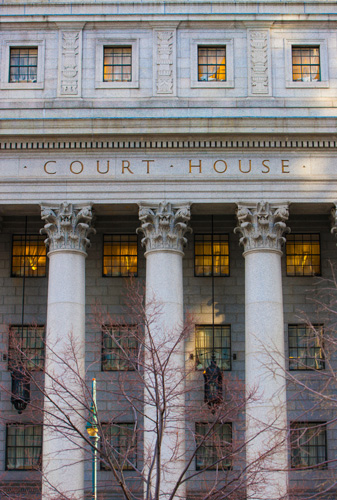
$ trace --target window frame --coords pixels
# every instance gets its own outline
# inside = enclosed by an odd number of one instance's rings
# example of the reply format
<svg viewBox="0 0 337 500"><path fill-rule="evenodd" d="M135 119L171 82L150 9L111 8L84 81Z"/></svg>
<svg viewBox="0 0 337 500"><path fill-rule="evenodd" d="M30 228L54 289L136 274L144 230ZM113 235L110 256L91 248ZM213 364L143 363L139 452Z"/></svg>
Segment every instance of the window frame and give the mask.
<svg viewBox="0 0 337 500"><path fill-rule="evenodd" d="M328 469L328 448L327 431L327 427L326 422L322 421L301 421L299 422L295 421L290 423L290 447L289 445L290 453L290 467L292 471L299 470L309 470L313 469L318 470L324 470ZM325 455L323 463L317 462L311 465L305 465L293 466L294 458L293 454L295 450L301 449L294 446L292 436L297 427L304 430L304 432L310 428L317 427L324 436L324 449ZM307 437L306 440L307 446L315 447L313 445L309 445L310 441Z"/></svg>
<svg viewBox="0 0 337 500"><path fill-rule="evenodd" d="M232 458L227 466L223 467L219 466L221 462L219 462L217 467L216 463L214 466L207 466L203 468L198 466L198 458L200 462L200 457L199 453L204 447L207 440L205 440L203 444L198 447L195 452L195 471L209 471L211 472L219 470L232 470L233 465L232 463ZM233 444L233 426L232 422L225 422L221 424L220 423L206 422L195 422L195 437L197 445L198 443L198 436L199 432L198 431L197 426L204 426L204 427L213 425L216 427L222 427L227 426L230 428L231 446L232 448ZM213 448L213 446L208 446L208 448Z"/></svg>
<svg viewBox="0 0 337 500"><path fill-rule="evenodd" d="M219 232L213 234L211 233L194 233L194 250L193 248L194 255L194 276L198 278L226 278L230 277L230 243L229 234L227 233L218 233ZM214 269L213 271L214 263L215 262L212 262L212 273L208 275L203 274L201 275L196 273L196 255L195 251L196 245L196 237L199 236L211 236L211 242L212 240L212 236L223 236L227 236L228 250L228 274L222 275L214 275ZM213 247L212 249L212 253L211 255L213 260L214 256ZM214 243L214 238L213 240L213 245ZM203 256L206 254L202 254Z"/></svg>
<svg viewBox="0 0 337 500"><path fill-rule="evenodd" d="M101 330L102 334L101 339L101 371L109 373L110 372L121 372L134 371L138 368L136 367L130 367L130 363L128 363L128 367L124 369L120 368L104 369L104 335L107 330L115 328L119 330L120 330L125 327L125 330L137 328L137 326L135 325L104 325ZM138 354L138 344L136 339L136 345L134 348L130 348L130 349L134 349ZM120 350L120 348L116 347L116 350Z"/></svg>
<svg viewBox="0 0 337 500"><path fill-rule="evenodd" d="M139 39L132 38L122 38L120 37L116 38L110 37L108 38L100 38L96 40L95 74L95 88L100 89L120 89L139 88ZM131 47L131 81L125 82L107 82L103 81L104 61L104 48L107 47Z"/></svg>
<svg viewBox="0 0 337 500"><path fill-rule="evenodd" d="M134 447L135 461L133 466L123 466L121 470L124 472L133 471L137 466L138 451L137 428L135 428L135 422L112 422L108 423L102 423L101 425L103 434L107 428L111 429L113 427L120 427L118 428L129 426L130 430L131 429L131 427L136 430L134 432L135 436L135 443ZM99 466L100 471L110 471L109 467L105 466L104 467L104 463L101 459L100 464L100 468ZM100 446L103 446L103 441L102 439L102 445ZM105 439L107 440L106 436Z"/></svg>
<svg viewBox="0 0 337 500"><path fill-rule="evenodd" d="M220 368L222 372L227 372L232 370L232 346L231 325L229 324L217 324L213 326L216 328L224 328L229 329L229 359L228 357L229 368ZM201 367L203 368L198 368L197 361L199 358L197 354L197 333L198 329L208 328L212 328L212 324L203 324L199 325L195 325L195 361L196 371L202 371L207 367L205 366ZM222 347L221 347L217 349L221 349L222 351Z"/></svg>
<svg viewBox="0 0 337 500"><path fill-rule="evenodd" d="M6 440L5 447L6 445L5 458L5 471L38 471L42 469L43 445L43 428L42 424L24 423L13 422L6 424ZM41 446L38 461L39 462L37 467L31 466L32 467L14 468L8 468L9 462L8 464L9 456L8 457L9 445L8 447L9 438L8 431L9 427L25 427L23 428L32 427L39 427L41 430ZM12 447L16 450L18 448ZM26 447L21 447L24 448Z"/></svg>
<svg viewBox="0 0 337 500"><path fill-rule="evenodd" d="M43 329L43 336L42 338L43 342L43 346L41 349L33 348L27 348L28 351L30 349L40 351L41 356L40 357L42 367L36 364L31 368L28 367L29 359L23 359L22 363L29 372L34 371L43 371L45 363L45 325L33 325L35 326L24 324L26 325L10 325L9 330L8 358L8 370L12 372L11 359L12 361L11 353L12 349L10 343L11 342L10 337L11 333L10 332L14 329L20 330L22 327L27 329L27 335L29 332L29 330ZM27 350L21 349L25 352Z"/></svg>
<svg viewBox="0 0 337 500"><path fill-rule="evenodd" d="M43 236L38 233L29 233L26 235L23 233L14 233L16 234L12 234L11 253L11 264L10 277L13 278L20 278L22 279L23 277L31 279L32 278L46 278L48 273L47 266L48 261L47 256L47 249L45 246L45 252L46 252L45 256L46 260L45 269L45 274L43 275L27 275L25 274L21 275L17 275L13 273L13 264L14 252L13 254L15 237L19 236L24 238L33 236L34 237L41 241L44 241L45 239ZM27 269L25 265L24 269Z"/></svg>
<svg viewBox="0 0 337 500"><path fill-rule="evenodd" d="M40 40L25 38L21 40L5 40L3 44L2 57L2 68L1 89L16 90L31 90L44 89L45 54L45 40ZM37 56L37 82L9 82L10 74L10 52L11 48L37 48L38 53Z"/></svg>
<svg viewBox="0 0 337 500"><path fill-rule="evenodd" d="M328 55L327 38L320 38L315 40L299 37L298 38L286 39L284 48L285 50L285 64L286 88L329 88L328 61ZM305 82L301 81L293 81L292 48L294 47L319 47L320 55L320 69L321 81L316 81Z"/></svg>
<svg viewBox="0 0 337 500"><path fill-rule="evenodd" d="M204 88L213 89L234 88L234 38L224 38L222 37L214 38L214 33L210 31L210 38L191 39L191 72L190 76L191 82L191 88ZM225 47L226 51L226 81L198 81L198 49L203 46L208 47Z"/></svg>
<svg viewBox="0 0 337 500"><path fill-rule="evenodd" d="M301 232L293 233L287 235L285 245L285 268L287 278L311 278L323 275L322 274L322 261L321 254L322 256L321 247L321 237L320 233L314 232ZM309 274L288 274L288 261L287 263L288 256L292 255L296 256L301 254L288 254L288 243L289 239L297 235L302 235L302 244L303 242L303 235L317 235L318 239L316 240L319 244L319 266L320 270L319 273ZM315 240L311 240L310 243L313 243ZM295 245L296 240L292 240ZM311 256L318 254L310 254Z"/></svg>
<svg viewBox="0 0 337 500"><path fill-rule="evenodd" d="M105 278L115 278L113 279L127 278L131 276L134 277L138 277L138 271L139 257L138 253L139 247L139 242L138 235L133 233L105 233L103 234L102 255L102 277ZM112 275L104 274L104 259L105 255L104 250L105 237L108 236L132 236L136 238L136 243L137 251L136 255L137 261L137 268L136 273L132 274L125 275L121 274L117 275Z"/></svg>
<svg viewBox="0 0 337 500"><path fill-rule="evenodd" d="M324 351L322 351L322 358L314 358L306 356L303 362L303 358L290 358L290 328L295 327L296 329L301 328L305 328L306 331L311 331L310 327L304 324L296 324L290 323L292 324L288 324L288 353L289 371L300 372L310 372L321 371L325 369L325 364ZM308 359L311 360L316 360L320 361L321 367L317 368L308 366L306 363ZM324 346L324 324L316 324L311 326L316 329L321 329L322 333L321 338L322 336L322 346ZM295 359L294 360L296 366L296 359L297 361L297 365L304 366L299 368L291 367L291 359ZM298 350L302 348L297 345L294 349ZM322 349L322 347L317 347L317 349ZM313 349L316 349L315 345ZM307 348L309 351L310 347Z"/></svg>

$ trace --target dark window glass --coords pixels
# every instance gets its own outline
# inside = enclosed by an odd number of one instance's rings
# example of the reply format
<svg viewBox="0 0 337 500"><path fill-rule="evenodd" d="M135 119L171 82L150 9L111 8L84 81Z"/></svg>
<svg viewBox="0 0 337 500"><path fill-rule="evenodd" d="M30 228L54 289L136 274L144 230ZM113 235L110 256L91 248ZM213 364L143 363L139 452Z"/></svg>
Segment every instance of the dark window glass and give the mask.
<svg viewBox="0 0 337 500"><path fill-rule="evenodd" d="M101 444L103 453L111 458L111 460L117 462L119 466L122 470L133 470L137 463L137 444L135 424L133 423L115 423L111 424L105 424L102 426L104 435ZM110 470L108 462L103 459L101 462L101 470Z"/></svg>
<svg viewBox="0 0 337 500"><path fill-rule="evenodd" d="M13 235L12 244L12 277L42 277L46 276L46 256L47 254L43 236L30 234L27 235L22 234L18 235Z"/></svg>
<svg viewBox="0 0 337 500"><path fill-rule="evenodd" d="M199 470L207 469L211 470L220 469L231 469L232 437L232 424L230 423L219 424L201 423L196 423L196 440L198 448L196 454L196 469Z"/></svg>
<svg viewBox="0 0 337 500"><path fill-rule="evenodd" d="M290 435L291 445L291 468L300 468L313 467L326 468L327 452L326 431L326 427L325 423L313 422L298 422L294 423L291 423L291 431Z"/></svg>
<svg viewBox="0 0 337 500"><path fill-rule="evenodd" d="M198 46L198 81L226 81L226 46Z"/></svg>
<svg viewBox="0 0 337 500"><path fill-rule="evenodd" d="M287 236L286 247L286 270L288 276L313 276L321 274L320 253L320 239L319 234L291 234Z"/></svg>
<svg viewBox="0 0 337 500"><path fill-rule="evenodd" d="M7 429L6 470L29 470L40 469L41 465L42 439L42 425L24 424L8 424Z"/></svg>
<svg viewBox="0 0 337 500"><path fill-rule="evenodd" d="M102 335L102 370L105 371L130 370L134 370L136 365L138 349L137 348L137 339L134 331L131 326L117 327L112 326L103 330Z"/></svg>
<svg viewBox="0 0 337 500"><path fill-rule="evenodd" d="M305 325L289 325L288 328L289 354L289 370L303 370L312 369L319 370L324 369L325 365L324 361L323 344L323 325L313 325L313 327L309 327Z"/></svg>
<svg viewBox="0 0 337 500"><path fill-rule="evenodd" d="M209 366L213 355L214 355L218 367L222 370L231 370L231 333L229 325L218 325L214 326L214 343L213 340L213 329L212 325L204 325L200 326L196 326L195 332L196 354L196 368L202 370Z"/></svg>
<svg viewBox="0 0 337 500"><path fill-rule="evenodd" d="M292 46L292 65L293 81L304 81L302 82L321 81L320 68L320 50L319 46Z"/></svg>
<svg viewBox="0 0 337 500"><path fill-rule="evenodd" d="M23 47L21 48L10 48L10 67L9 82L22 82L35 83L37 80L37 66L38 48L31 48Z"/></svg>
<svg viewBox="0 0 337 500"><path fill-rule="evenodd" d="M195 276L229 276L229 239L227 234L195 234Z"/></svg>
<svg viewBox="0 0 337 500"><path fill-rule="evenodd" d="M103 82L128 82L132 81L132 48L129 46L117 46L113 47L104 47Z"/></svg>
<svg viewBox="0 0 337 500"><path fill-rule="evenodd" d="M104 235L103 250L103 276L114 277L118 277L137 276L137 268L138 264L137 253L137 235Z"/></svg>
<svg viewBox="0 0 337 500"><path fill-rule="evenodd" d="M45 333L45 327L19 326L11 326L9 333L9 347L8 366L9 370L15 369L22 364L28 371L37 370L43 370L44 366L44 355L45 351L44 347Z"/></svg>

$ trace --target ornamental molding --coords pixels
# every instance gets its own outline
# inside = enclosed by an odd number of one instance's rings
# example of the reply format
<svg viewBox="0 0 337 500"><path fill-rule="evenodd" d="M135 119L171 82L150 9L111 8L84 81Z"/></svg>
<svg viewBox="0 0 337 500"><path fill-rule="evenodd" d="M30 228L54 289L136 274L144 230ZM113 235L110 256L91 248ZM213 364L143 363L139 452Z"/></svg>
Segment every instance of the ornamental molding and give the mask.
<svg viewBox="0 0 337 500"><path fill-rule="evenodd" d="M155 77L154 88L155 95L175 95L176 92L175 87L175 77L176 69L175 64L176 42L176 30L172 29L168 30L164 29L156 29L154 32L155 41L154 48L155 52L154 57L154 65L155 63L154 73Z"/></svg>
<svg viewBox="0 0 337 500"><path fill-rule="evenodd" d="M81 206L65 202L58 205L41 204L41 217L45 222L44 228L40 230L40 234L48 234L45 243L49 248L49 252L60 250L66 250L79 251L85 253L90 244L88 237L91 233L95 234L95 229L91 227L93 216L91 205Z"/></svg>
<svg viewBox="0 0 337 500"><path fill-rule="evenodd" d="M72 30L64 30L60 32L60 45L59 54L60 58L59 81L59 96L64 96L81 97L81 60L82 30L70 31Z"/></svg>
<svg viewBox="0 0 337 500"><path fill-rule="evenodd" d="M244 252L255 250L272 250L281 252L281 248L286 240L282 235L290 231L285 222L289 217L288 204L276 205L262 201L253 206L250 204L239 204L236 213L239 225L234 230L235 233L241 234L240 243L244 248Z"/></svg>
<svg viewBox="0 0 337 500"><path fill-rule="evenodd" d="M248 42L249 64L248 68L249 70L249 94L252 96L271 95L270 54L270 43L269 30L263 29L264 30L253 29L248 31Z"/></svg>
<svg viewBox="0 0 337 500"><path fill-rule="evenodd" d="M137 229L137 233L143 233L144 236L141 241L142 245L146 247L146 252L161 250L180 252L183 253L183 247L187 244L187 240L184 235L188 232L192 232L191 228L187 225L190 219L190 204L188 204L177 207L167 202L162 202L155 206L139 203L139 218L141 222L141 227Z"/></svg>

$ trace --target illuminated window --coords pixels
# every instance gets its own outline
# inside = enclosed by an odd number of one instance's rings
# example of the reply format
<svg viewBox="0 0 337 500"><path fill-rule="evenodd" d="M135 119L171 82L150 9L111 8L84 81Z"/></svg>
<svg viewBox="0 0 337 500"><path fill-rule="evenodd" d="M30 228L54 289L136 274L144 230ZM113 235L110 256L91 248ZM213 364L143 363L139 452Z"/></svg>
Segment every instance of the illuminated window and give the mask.
<svg viewBox="0 0 337 500"><path fill-rule="evenodd" d="M120 277L137 276L137 235L104 235L103 266L103 276Z"/></svg>
<svg viewBox="0 0 337 500"><path fill-rule="evenodd" d="M43 236L30 234L26 235L13 235L12 244L12 277L41 277L46 276L46 248Z"/></svg>
<svg viewBox="0 0 337 500"><path fill-rule="evenodd" d="M229 276L229 246L228 235L224 234L195 234L195 276Z"/></svg>
<svg viewBox="0 0 337 500"><path fill-rule="evenodd" d="M196 352L196 365L197 369L202 370L209 366L213 355L214 355L217 365L221 370L231 370L231 333L229 325L214 325L214 343L213 340L213 329L212 325L204 325L202 326L196 326L195 334Z"/></svg>
<svg viewBox="0 0 337 500"><path fill-rule="evenodd" d="M113 47L104 47L103 79L104 82L128 82L132 81L132 46L115 46Z"/></svg>
<svg viewBox="0 0 337 500"><path fill-rule="evenodd" d="M44 355L45 351L44 347L45 331L45 327L19 326L11 326L9 333L9 342L8 365L9 370L15 369L22 364L28 371L37 370L43 370L44 366Z"/></svg>
<svg viewBox="0 0 337 500"><path fill-rule="evenodd" d="M312 328L305 325L288 325L289 351L289 370L303 370L312 369L319 370L324 369L324 354L322 349L323 341L323 326L319 325L314 325Z"/></svg>
<svg viewBox="0 0 337 500"><path fill-rule="evenodd" d="M198 81L226 81L226 46L198 46Z"/></svg>
<svg viewBox="0 0 337 500"><path fill-rule="evenodd" d="M42 438L42 425L24 424L9 424L7 427L6 454L6 470L36 470L41 468Z"/></svg>
<svg viewBox="0 0 337 500"><path fill-rule="evenodd" d="M110 328L105 328L102 334L102 371L132 370L135 369L138 351L137 346L137 338L131 326L120 327L112 327Z"/></svg>
<svg viewBox="0 0 337 500"><path fill-rule="evenodd" d="M319 46L292 46L292 67L293 81L299 81L306 82L319 81L321 80L320 69L320 50Z"/></svg>
<svg viewBox="0 0 337 500"><path fill-rule="evenodd" d="M9 82L14 82L18 83L20 82L33 83L37 82L37 68L38 48L24 47L20 48L16 47L14 48L10 48L10 59L9 78Z"/></svg>
<svg viewBox="0 0 337 500"><path fill-rule="evenodd" d="M205 469L212 470L218 469L227 470L231 468L232 438L232 424L230 423L219 424L203 423L196 423L196 442L199 447L196 452L196 470L201 470Z"/></svg>
<svg viewBox="0 0 337 500"><path fill-rule="evenodd" d="M327 454L326 427L325 423L319 422L298 422L290 424L291 457L291 468L304 468L309 467L322 468L326 468Z"/></svg>
<svg viewBox="0 0 337 500"><path fill-rule="evenodd" d="M110 457L116 468L117 463L121 470L134 470L137 464L137 444L135 424L133 423L114 423L112 424L103 424L103 439L101 439L101 443L103 455ZM101 470L110 470L109 461L103 458L101 462Z"/></svg>
<svg viewBox="0 0 337 500"><path fill-rule="evenodd" d="M319 234L292 234L287 236L286 251L286 267L288 276L311 276L320 275L321 271L320 264L320 239Z"/></svg>

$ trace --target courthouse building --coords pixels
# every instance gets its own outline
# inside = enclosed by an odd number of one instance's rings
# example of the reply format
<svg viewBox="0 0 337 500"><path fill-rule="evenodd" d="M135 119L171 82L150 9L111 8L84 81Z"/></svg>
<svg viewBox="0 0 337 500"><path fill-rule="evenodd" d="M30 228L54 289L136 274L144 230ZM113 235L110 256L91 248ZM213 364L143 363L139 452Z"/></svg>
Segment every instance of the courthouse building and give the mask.
<svg viewBox="0 0 337 500"><path fill-rule="evenodd" d="M201 403L204 397L202 372L215 357L226 388L245 383L247 392L258 391L246 404L246 456L247 466L267 451L278 435L283 436L255 494L249 485L242 499L275 500L297 491L300 499L326 489L324 498L335 499L337 437L333 404L320 404L286 381L288 376L319 388L324 372L328 378L330 364L323 349L324 335L329 329L329 318L315 309L315 295L332 275L331 265L337 264L335 203L337 199L336 131L337 79L337 2L330 0L287 1L173 0L73 0L4 0L0 7L1 74L0 89L1 125L0 154L0 305L1 345L0 498L51 499L50 483L67 498L91 498L91 462L69 448L64 433L51 435L40 414L13 394L20 384L11 337L19 340L27 368L35 381L43 381L43 371L54 370L65 339L71 332L77 344L79 360L85 362L87 379L97 378L98 406L108 420L119 404L109 393L109 384L128 372L128 365L119 361L115 346L93 321L95 303L108 315L121 314L126 276L134 276L163 306L164 321L172 321L172 329L182 322L183 311L191 312L193 325L179 364L195 365L194 378L199 382ZM202 498L219 471L210 461L212 442L201 448L189 468L192 472L206 466L206 479L189 480L179 498ZM98 498L110 500L123 497L108 483L109 471L98 465ZM125 447L129 421L112 422L114 439ZM216 430L234 440L237 422L224 422ZM28 391L30 399L41 399L32 380ZM146 443L146 436L137 443L139 458ZM185 442L185 428L179 423L180 442ZM176 464L177 474L184 467L181 455ZM53 414L47 395L44 406ZM305 321L313 323L317 336ZM208 426L205 420L194 425Z"/></svg>

